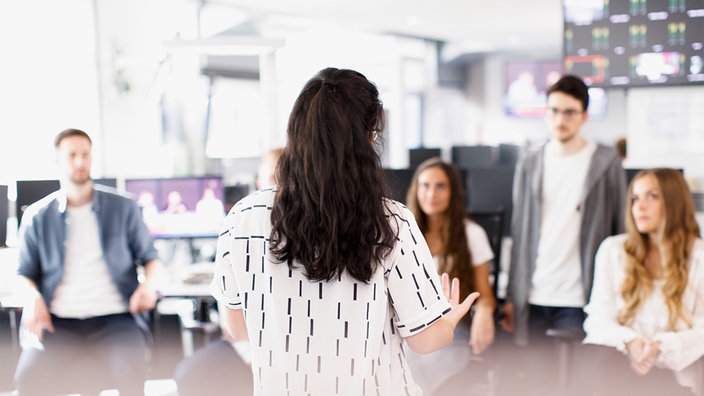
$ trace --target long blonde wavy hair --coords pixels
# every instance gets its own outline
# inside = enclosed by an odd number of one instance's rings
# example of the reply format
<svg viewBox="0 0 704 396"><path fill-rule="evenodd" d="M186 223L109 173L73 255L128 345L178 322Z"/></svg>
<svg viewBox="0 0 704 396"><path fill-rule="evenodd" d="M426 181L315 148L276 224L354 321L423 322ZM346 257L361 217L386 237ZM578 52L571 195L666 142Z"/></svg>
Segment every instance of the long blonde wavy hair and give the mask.
<svg viewBox="0 0 704 396"><path fill-rule="evenodd" d="M618 316L619 323L623 325L632 325L636 314L643 305L653 289L653 279L646 268L645 261L652 243L647 234L640 233L637 229L633 215L633 186L638 180L648 176L654 176L661 191L663 214L657 233L658 237L657 243L660 250L664 281L662 292L668 311L668 329L672 331L676 330L676 324L681 318L690 328L692 324L689 315L683 310L682 299L688 280L688 263L694 240L700 236L700 231L694 215L694 205L690 191L680 171L672 169L659 168L640 171L634 178L629 187L629 197L626 216L626 224L627 238L624 245L626 256L626 275L620 290L625 306Z"/></svg>

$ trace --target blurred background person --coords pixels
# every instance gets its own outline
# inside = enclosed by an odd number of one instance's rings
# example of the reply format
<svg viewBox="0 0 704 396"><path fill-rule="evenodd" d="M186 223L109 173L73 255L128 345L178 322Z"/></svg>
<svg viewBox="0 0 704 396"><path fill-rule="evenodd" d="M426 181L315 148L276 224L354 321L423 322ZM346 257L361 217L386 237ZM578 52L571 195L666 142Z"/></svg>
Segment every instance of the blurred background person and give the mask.
<svg viewBox="0 0 704 396"><path fill-rule="evenodd" d="M495 326L494 315L496 304L489 278L491 261L494 257L487 235L483 228L469 219L465 210L466 196L459 173L453 165L444 162L439 158L431 158L420 164L414 174L407 196L407 205L413 214L430 249L438 273L448 273L451 277L461 279L460 300L475 290L481 294L475 305L471 319L463 321L456 329L456 335L452 346L425 356L408 351L408 359L415 377L424 392L430 395L448 379L466 368L472 358L472 354L480 355L493 343ZM458 387L463 385L453 384Z"/></svg>
<svg viewBox="0 0 704 396"><path fill-rule="evenodd" d="M639 172L630 185L628 206L626 216L626 233L605 239L597 253L594 283L590 301L585 310L588 315L585 322L587 359L582 360L587 364L580 372L585 375L585 395L688 395L701 394L704 371L701 359L704 354L704 245L694 214L694 208L690 191L680 171L671 169L653 169Z"/></svg>

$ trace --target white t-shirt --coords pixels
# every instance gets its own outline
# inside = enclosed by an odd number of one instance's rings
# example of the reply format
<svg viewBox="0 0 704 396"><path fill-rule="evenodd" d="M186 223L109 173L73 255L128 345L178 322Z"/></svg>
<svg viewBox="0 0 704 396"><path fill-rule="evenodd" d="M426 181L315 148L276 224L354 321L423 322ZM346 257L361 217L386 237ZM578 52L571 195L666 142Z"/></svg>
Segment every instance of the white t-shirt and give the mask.
<svg viewBox="0 0 704 396"><path fill-rule="evenodd" d="M580 205L586 177L596 145L590 142L577 153L567 156L556 155L554 143L548 143L545 147L542 194L541 223L535 270L532 279L532 285L529 297L529 303L537 305L563 307L583 307L585 303L581 274L581 260L579 254L579 245L581 214L582 209Z"/></svg>
<svg viewBox="0 0 704 396"><path fill-rule="evenodd" d="M85 318L127 312L128 308L111 277L106 263L104 259L100 241L100 234L96 216L92 209L92 203L77 207L67 207L67 243L65 253L63 275L57 287L49 308L52 313L60 317L69 318Z"/></svg>
<svg viewBox="0 0 704 396"><path fill-rule="evenodd" d="M252 365L256 395L419 395L420 391L413 379L402 351L403 337L418 333L450 310L450 304L442 294L439 278L433 267L432 257L411 212L396 202L388 201L390 223L399 227L398 240L393 250L367 283L359 282L344 274L341 279L328 282L311 282L304 276L300 263L293 271L284 263L273 263L269 251L270 215L275 193L274 189L265 189L246 197L233 208L225 221L225 229L218 241L215 275L211 287L212 294L223 304L233 309L243 308L250 342L253 348Z"/></svg>
<svg viewBox="0 0 704 396"><path fill-rule="evenodd" d="M468 244L472 259L472 266L479 266L493 259L495 257L485 230L481 226L474 222L469 220L465 220L465 230ZM433 256L437 269L439 268L440 260L440 256Z"/></svg>

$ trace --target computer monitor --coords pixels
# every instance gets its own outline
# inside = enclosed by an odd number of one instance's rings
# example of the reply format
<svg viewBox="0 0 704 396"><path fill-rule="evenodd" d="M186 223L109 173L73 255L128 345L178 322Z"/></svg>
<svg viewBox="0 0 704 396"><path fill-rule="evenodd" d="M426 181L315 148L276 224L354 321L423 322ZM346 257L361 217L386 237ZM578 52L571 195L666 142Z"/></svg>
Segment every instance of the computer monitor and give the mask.
<svg viewBox="0 0 704 396"><path fill-rule="evenodd" d="M442 153L440 148L427 148L423 147L421 148L417 148L409 149L409 168L414 169L418 167L422 162L428 159L435 157L441 157Z"/></svg>
<svg viewBox="0 0 704 396"><path fill-rule="evenodd" d="M405 204L407 192L411 184L414 173L414 169L387 169L389 168L383 170L386 180L389 192L389 198Z"/></svg>
<svg viewBox="0 0 704 396"><path fill-rule="evenodd" d="M504 222L504 236L510 235L510 221L512 209L512 191L513 185L514 167L508 166L500 166L489 168L473 168L468 171L468 182L469 186L468 197L468 210L471 216L471 212L485 212L489 211L504 210L504 218L508 220Z"/></svg>
<svg viewBox="0 0 704 396"><path fill-rule="evenodd" d="M490 146L453 146L451 149L451 160L454 165L461 169L467 169L481 167L490 167L495 166L498 162L498 151L496 147Z"/></svg>
<svg viewBox="0 0 704 396"><path fill-rule="evenodd" d="M7 225L9 213L8 186L4 185L0 185L0 247L6 246L7 232Z"/></svg>
<svg viewBox="0 0 704 396"><path fill-rule="evenodd" d="M636 174L643 170L647 169L649 168L624 168L626 175L626 183L627 189L631 183ZM680 168L676 168L676 170L680 171L683 175L684 173L684 169Z"/></svg>
<svg viewBox="0 0 704 396"><path fill-rule="evenodd" d="M125 190L134 196L138 204L142 208L143 218L152 235L157 238L185 238L217 236L226 213L224 203L224 189L221 177L217 176L198 177L135 179L125 179Z"/></svg>
<svg viewBox="0 0 704 396"><path fill-rule="evenodd" d="M17 198L16 199L16 209L17 225L21 224L21 219L23 214L27 207L59 189L60 185L59 180L55 179L48 179L46 180L18 180L16 183ZM116 188L118 181L114 178L98 178L93 180L94 184L99 184L111 187Z"/></svg>
<svg viewBox="0 0 704 396"><path fill-rule="evenodd" d="M229 212L232 207L240 200L249 194L250 190L249 185L243 184L236 185L224 186L224 195L225 211Z"/></svg>
<svg viewBox="0 0 704 396"><path fill-rule="evenodd" d="M387 168L383 170L389 190L390 198L407 205L406 199L408 191L412 183L414 172L415 174L415 169L391 169ZM463 169L458 169L462 186L466 191L468 172Z"/></svg>

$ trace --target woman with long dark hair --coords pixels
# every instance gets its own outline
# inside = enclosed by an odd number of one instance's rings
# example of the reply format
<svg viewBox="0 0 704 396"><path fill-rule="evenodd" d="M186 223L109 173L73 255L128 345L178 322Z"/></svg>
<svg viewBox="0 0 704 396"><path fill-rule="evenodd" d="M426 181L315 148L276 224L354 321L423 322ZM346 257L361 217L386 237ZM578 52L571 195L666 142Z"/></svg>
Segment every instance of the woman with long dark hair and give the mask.
<svg viewBox="0 0 704 396"><path fill-rule="evenodd" d="M475 291L479 292L481 296L476 305L471 319L471 326L465 322L456 331L456 336L452 346L430 357L423 356L419 357L410 353L409 361L422 388L429 394L454 374L460 372L468 366L472 354L478 355L484 352L493 342L495 325L494 318L495 300L489 278L489 263L494 257L487 235L483 228L469 219L466 210L466 195L457 169L439 158L431 158L420 164L416 169L407 194L407 206L414 215L420 229L430 248L438 273L447 273L450 277L459 279L461 284L460 299Z"/></svg>
<svg viewBox="0 0 704 396"><path fill-rule="evenodd" d="M704 372L700 361L704 353L704 245L694 214L694 206L689 189L681 173L672 169L653 169L639 172L631 182L626 223L627 233L608 238L602 243L597 254L594 281L590 300L584 311L588 314L584 325L588 367L584 372L588 373L589 386L582 386L591 395L620 395L627 394L650 395L692 395L692 390L701 391Z"/></svg>
<svg viewBox="0 0 704 396"><path fill-rule="evenodd" d="M258 191L237 203L228 216L218 244L216 271L211 288L215 297L226 306L223 315L230 333L237 339L249 339L253 348L252 361L255 395L305 394L320 395L419 394L402 352L403 341L419 353L428 353L447 346L452 340L455 327L477 296L473 294L459 304L459 281L443 275L441 281L433 268L432 257L411 213L400 204L386 198L385 184L376 149L383 127L383 110L376 87L359 72L329 68L321 71L305 85L294 105L287 130L288 140L277 166L277 186Z"/></svg>

